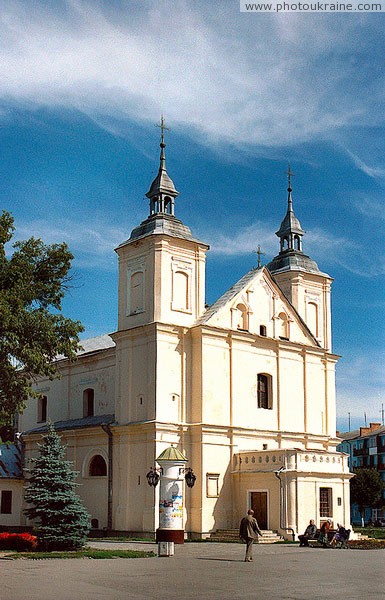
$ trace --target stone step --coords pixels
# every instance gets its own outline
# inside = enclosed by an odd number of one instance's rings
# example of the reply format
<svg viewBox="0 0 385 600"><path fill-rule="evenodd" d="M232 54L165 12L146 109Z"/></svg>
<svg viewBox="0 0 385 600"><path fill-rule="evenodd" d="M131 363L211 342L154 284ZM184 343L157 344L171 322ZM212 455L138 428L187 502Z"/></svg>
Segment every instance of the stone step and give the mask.
<svg viewBox="0 0 385 600"><path fill-rule="evenodd" d="M239 529L219 529L210 534L210 541L239 541ZM263 536L258 538L258 543L265 544L273 543L279 541L283 539L278 533L277 531L269 530L262 530Z"/></svg>

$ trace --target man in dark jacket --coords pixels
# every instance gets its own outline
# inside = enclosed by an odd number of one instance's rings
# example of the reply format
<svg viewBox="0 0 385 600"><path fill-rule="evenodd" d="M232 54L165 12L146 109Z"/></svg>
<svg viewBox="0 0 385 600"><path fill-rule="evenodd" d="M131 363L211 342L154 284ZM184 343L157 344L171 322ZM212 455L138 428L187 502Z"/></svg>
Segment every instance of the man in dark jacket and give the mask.
<svg viewBox="0 0 385 600"><path fill-rule="evenodd" d="M317 528L315 524L314 520L310 520L309 524L306 529L304 533L304 534L298 536L299 538L300 543L300 547L303 546L309 546L308 540L311 539L315 539Z"/></svg>
<svg viewBox="0 0 385 600"><path fill-rule="evenodd" d="M254 517L254 511L251 509L249 509L246 517L243 518L240 524L240 536L242 540L246 543L246 549L245 562L249 562L253 560L252 557L252 548L254 540L258 539L258 535L262 536L262 533L258 525L257 521Z"/></svg>

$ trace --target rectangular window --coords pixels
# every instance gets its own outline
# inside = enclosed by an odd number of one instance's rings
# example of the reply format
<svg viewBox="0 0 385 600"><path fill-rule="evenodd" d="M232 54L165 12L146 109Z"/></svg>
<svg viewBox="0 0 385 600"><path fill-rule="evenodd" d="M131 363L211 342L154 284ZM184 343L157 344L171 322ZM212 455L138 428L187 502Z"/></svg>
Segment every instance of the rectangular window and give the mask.
<svg viewBox="0 0 385 600"><path fill-rule="evenodd" d="M320 518L327 518L332 517L332 488L320 488Z"/></svg>
<svg viewBox="0 0 385 600"><path fill-rule="evenodd" d="M47 396L43 396L38 399L38 416L37 421L40 422L46 422L47 418Z"/></svg>
<svg viewBox="0 0 385 600"><path fill-rule="evenodd" d="M1 514L11 514L12 512L12 491L2 491L1 494Z"/></svg>
<svg viewBox="0 0 385 600"><path fill-rule="evenodd" d="M258 374L257 379L257 396L258 408L267 409L272 409L272 403L271 399L272 395L272 379L270 375Z"/></svg>
<svg viewBox="0 0 385 600"><path fill-rule="evenodd" d="M219 497L219 474L207 473L206 476L206 493L207 497Z"/></svg>
<svg viewBox="0 0 385 600"><path fill-rule="evenodd" d="M87 388L87 389L83 391L83 417L95 416L94 415L94 396L95 396L93 388Z"/></svg>

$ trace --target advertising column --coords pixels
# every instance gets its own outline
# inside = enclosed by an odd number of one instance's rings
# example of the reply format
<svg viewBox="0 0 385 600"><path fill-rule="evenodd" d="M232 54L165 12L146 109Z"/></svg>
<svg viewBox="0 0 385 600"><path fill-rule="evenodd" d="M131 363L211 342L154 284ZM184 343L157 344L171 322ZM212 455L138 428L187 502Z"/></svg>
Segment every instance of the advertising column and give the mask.
<svg viewBox="0 0 385 600"><path fill-rule="evenodd" d="M159 527L156 532L156 542L173 542L177 544L184 544L183 511L183 496L184 468L187 460L179 450L173 447L164 450L156 460L162 470L162 474L160 478L159 507Z"/></svg>

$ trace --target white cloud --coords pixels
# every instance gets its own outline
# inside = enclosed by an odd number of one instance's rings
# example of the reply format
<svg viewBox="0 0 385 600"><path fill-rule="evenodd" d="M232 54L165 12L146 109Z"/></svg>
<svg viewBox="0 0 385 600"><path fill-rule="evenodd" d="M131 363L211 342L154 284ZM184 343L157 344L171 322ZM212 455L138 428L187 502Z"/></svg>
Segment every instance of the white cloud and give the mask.
<svg viewBox="0 0 385 600"><path fill-rule="evenodd" d="M378 224L378 221L385 221L385 200L383 199L380 200L373 198L365 196L361 196L355 203L356 209L362 214L369 218L375 220Z"/></svg>
<svg viewBox="0 0 385 600"><path fill-rule="evenodd" d="M370 24L372 35L376 35L376 26L362 18L357 21L334 15L326 19L304 15L265 16L261 19L241 15L236 2L213 3L160 0L156 2L122 3L120 10L104 2L69 1L58 4L63 10L50 10L48 5L13 1L3 2L1 11L2 41L0 48L0 97L7 100L79 109L107 127L109 117L113 117L115 131L118 119L156 120L163 111L172 121L186 126L211 142L224 138L235 142L268 145L290 144L316 138L331 138L336 130L349 125L380 123L383 118L381 81L368 70L357 69L352 59L357 51L370 53L365 24Z"/></svg>
<svg viewBox="0 0 385 600"><path fill-rule="evenodd" d="M221 232L215 232L211 231L201 234L202 239L207 239L212 253L227 256L245 255L256 252L256 250L259 243L263 252L268 256L275 254L277 250L277 239L272 232L272 228L261 222L256 221L244 228L226 235Z"/></svg>
<svg viewBox="0 0 385 600"><path fill-rule="evenodd" d="M380 410L384 401L385 373L383 366L385 363L385 351L375 351L367 350L366 355L362 354L358 356L352 354L344 360L344 357L338 364L336 373L337 391L337 410L339 416L348 415L349 411L352 418L361 419L361 424L364 425L364 414L365 412L368 420L380 421L381 417Z"/></svg>
<svg viewBox="0 0 385 600"><path fill-rule="evenodd" d="M337 265L351 272L363 277L374 277L385 273L385 260L373 261L372 255L368 255L366 247L340 235L336 235L327 231L318 228L312 230L308 230L304 239L304 252L321 265ZM255 221L243 228L238 228L228 232L208 230L199 232L200 238L208 241L212 253L225 256L240 256L255 253L259 243L265 255L263 263L266 263L279 252L279 243L273 232L274 226L264 222Z"/></svg>
<svg viewBox="0 0 385 600"><path fill-rule="evenodd" d="M92 268L96 267L100 269L116 270L116 257L113 249L129 237L126 231L110 225L104 221L90 222L84 223L61 219L54 223L41 220L32 221L25 224L18 222L15 239L23 240L33 236L42 239L46 244L66 242L74 256L74 266L80 268Z"/></svg>
<svg viewBox="0 0 385 600"><path fill-rule="evenodd" d="M385 274L385 258L381 257L374 261L373 254L368 253L366 245L353 241L351 237L345 237L328 232L318 228L307 231L306 238L304 242L304 251L321 264L337 265L359 276L369 278Z"/></svg>
<svg viewBox="0 0 385 600"><path fill-rule="evenodd" d="M368 176L375 179L379 178L380 179L385 178L385 168L377 166L371 166L367 164L355 154L346 149L345 149L347 153L352 159L355 165Z"/></svg>

